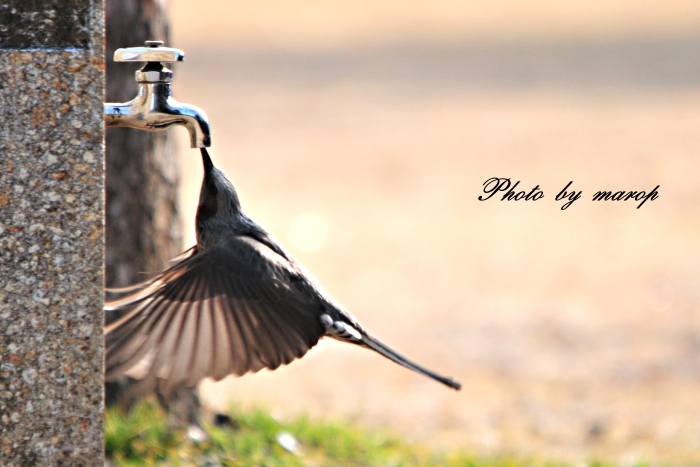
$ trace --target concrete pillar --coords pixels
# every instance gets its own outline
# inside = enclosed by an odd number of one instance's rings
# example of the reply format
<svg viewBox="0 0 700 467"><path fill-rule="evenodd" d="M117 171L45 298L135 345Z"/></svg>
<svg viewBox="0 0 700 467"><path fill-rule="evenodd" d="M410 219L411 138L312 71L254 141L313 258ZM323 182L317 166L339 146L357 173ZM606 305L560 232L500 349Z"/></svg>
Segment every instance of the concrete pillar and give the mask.
<svg viewBox="0 0 700 467"><path fill-rule="evenodd" d="M103 114L104 74L104 10L102 0L6 0L0 3L0 466L103 466L103 368L102 310L104 267L104 137Z"/></svg>

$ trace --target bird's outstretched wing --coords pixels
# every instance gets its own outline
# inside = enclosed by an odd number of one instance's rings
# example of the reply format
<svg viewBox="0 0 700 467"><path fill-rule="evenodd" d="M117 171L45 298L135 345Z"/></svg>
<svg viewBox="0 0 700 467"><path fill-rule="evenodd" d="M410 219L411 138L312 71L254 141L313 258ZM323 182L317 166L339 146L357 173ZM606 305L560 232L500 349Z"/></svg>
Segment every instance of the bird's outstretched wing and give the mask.
<svg viewBox="0 0 700 467"><path fill-rule="evenodd" d="M196 252L154 278L141 284L131 295L106 304L107 309L131 307L131 311L105 328L106 356L106 379L110 380L132 371L140 373L139 379L164 379L171 388L183 383L192 386L207 376L218 380L230 374L240 375L265 368L274 369L304 355L326 332L319 318L325 305L309 292L308 285L290 262L263 244L248 236L232 236L223 243L200 253Z"/></svg>

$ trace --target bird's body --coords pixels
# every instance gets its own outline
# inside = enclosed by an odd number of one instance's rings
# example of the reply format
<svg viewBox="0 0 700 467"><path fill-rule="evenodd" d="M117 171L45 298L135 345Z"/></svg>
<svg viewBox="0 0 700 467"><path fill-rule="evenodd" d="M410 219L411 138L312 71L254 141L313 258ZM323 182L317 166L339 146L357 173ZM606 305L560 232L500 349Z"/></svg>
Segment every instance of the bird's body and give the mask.
<svg viewBox="0 0 700 467"><path fill-rule="evenodd" d="M106 327L106 377L108 381L127 373L149 384L160 382L160 389L183 385L193 386L205 377L220 379L230 374L241 375L264 368L273 369L301 357L324 336L369 348L402 365L426 375L452 388L460 389L459 383L431 372L407 360L368 334L357 320L327 293L307 271L282 248L266 230L243 213L233 185L223 172L214 167L207 152L203 149L204 176L196 219L197 245L186 252L178 262L152 279L126 289L129 295L105 304L108 309L130 309L123 317Z"/></svg>

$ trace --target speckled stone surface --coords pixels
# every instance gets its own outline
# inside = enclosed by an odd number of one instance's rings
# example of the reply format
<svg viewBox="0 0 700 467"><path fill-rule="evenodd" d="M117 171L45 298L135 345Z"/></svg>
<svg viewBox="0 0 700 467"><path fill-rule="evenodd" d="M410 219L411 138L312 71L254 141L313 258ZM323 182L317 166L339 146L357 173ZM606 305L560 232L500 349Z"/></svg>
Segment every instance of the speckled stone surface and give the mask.
<svg viewBox="0 0 700 467"><path fill-rule="evenodd" d="M103 1L91 1L88 9L75 12L89 17L75 19L89 25L89 46L83 49L58 49L0 50L0 466L103 466L103 342L102 335L104 170L103 104L104 74L103 35Z"/></svg>
<svg viewBox="0 0 700 467"><path fill-rule="evenodd" d="M92 0L3 0L0 4L0 48L26 49L31 48L73 48L88 49L90 42L90 11L92 4Z"/></svg>

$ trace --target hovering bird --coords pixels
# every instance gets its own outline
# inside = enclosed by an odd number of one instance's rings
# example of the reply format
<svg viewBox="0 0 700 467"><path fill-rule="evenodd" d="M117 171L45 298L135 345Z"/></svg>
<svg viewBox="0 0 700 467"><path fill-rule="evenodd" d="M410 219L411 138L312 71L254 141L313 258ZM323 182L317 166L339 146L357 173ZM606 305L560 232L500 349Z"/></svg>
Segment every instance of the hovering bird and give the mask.
<svg viewBox="0 0 700 467"><path fill-rule="evenodd" d="M105 304L106 310L127 310L122 317L105 328L107 382L127 374L138 379L146 385L167 393L169 389L185 386L192 387L205 377L219 380L230 374L241 375L267 368L273 370L302 356L324 336L368 348L405 367L427 376L454 389L460 389L460 383L428 370L408 360L369 334L347 310L332 298L302 266L285 251L267 231L244 213L233 185L225 173L214 166L206 149L201 149L204 172L196 218L196 245L176 258L176 263L153 278L127 288L116 290L128 295Z"/></svg>

